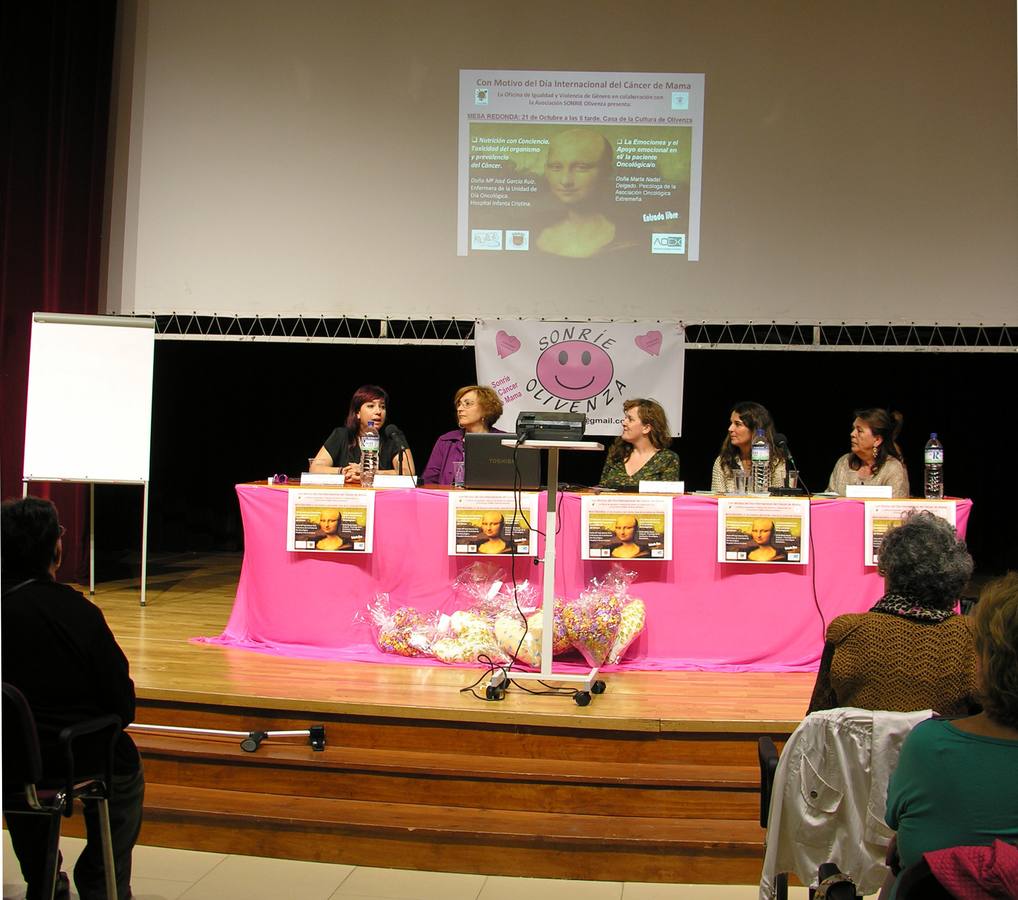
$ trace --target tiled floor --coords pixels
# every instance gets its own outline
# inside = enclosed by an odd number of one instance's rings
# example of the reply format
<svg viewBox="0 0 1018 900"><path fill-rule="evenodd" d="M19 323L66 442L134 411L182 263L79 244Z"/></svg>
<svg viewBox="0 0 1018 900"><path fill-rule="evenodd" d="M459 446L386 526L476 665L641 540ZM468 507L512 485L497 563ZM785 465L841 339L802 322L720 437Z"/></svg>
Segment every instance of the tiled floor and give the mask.
<svg viewBox="0 0 1018 900"><path fill-rule="evenodd" d="M759 895L756 886L667 885L613 882L589 882L393 870L218 854L139 846L134 853L133 891L136 900L276 900L293 897L302 900L572 900L753 900ZM22 900L25 890L6 829L3 833L3 900ZM67 836L60 841L68 873L84 842ZM791 888L790 898L802 900L807 896L805 889Z"/></svg>

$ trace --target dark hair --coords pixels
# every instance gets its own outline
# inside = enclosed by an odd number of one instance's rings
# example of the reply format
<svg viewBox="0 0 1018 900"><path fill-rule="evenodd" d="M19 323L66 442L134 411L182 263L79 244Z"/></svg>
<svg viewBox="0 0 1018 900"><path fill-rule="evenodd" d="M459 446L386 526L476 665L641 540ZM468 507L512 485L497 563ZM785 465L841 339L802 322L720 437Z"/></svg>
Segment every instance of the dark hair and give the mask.
<svg viewBox="0 0 1018 900"><path fill-rule="evenodd" d="M477 394L477 399L482 411L482 418L486 428L490 429L501 416L503 411L503 405L497 393L490 386L480 385L468 385L457 390L454 396L454 408L465 394L472 391Z"/></svg>
<svg viewBox="0 0 1018 900"><path fill-rule="evenodd" d="M634 408L638 408L638 415L642 423L650 425L651 429L648 435L649 442L658 450L667 449L671 443L672 437L664 410L658 402L652 399L635 398L624 401L623 407L626 412ZM612 444L609 450L608 459L613 462L628 460L633 450L633 445L625 441L619 436Z"/></svg>
<svg viewBox="0 0 1018 900"><path fill-rule="evenodd" d="M762 429L770 451L770 468L772 472L781 461L779 454L775 452L775 442L773 421L770 413L764 406L752 401L739 401L733 405L731 412L738 415L754 437L758 429ZM732 444L730 435L726 432L719 455L722 468L730 473L741 469L740 450Z"/></svg>
<svg viewBox="0 0 1018 900"><path fill-rule="evenodd" d="M939 609L951 609L973 573L973 561L963 541L958 540L955 529L946 521L925 510L905 514L902 525L885 534L880 545L877 570L884 578L887 592L901 595L921 606Z"/></svg>
<svg viewBox="0 0 1018 900"><path fill-rule="evenodd" d="M375 400L382 400L388 407L389 397L384 389L376 385L367 384L359 387L352 396L345 425L348 432L350 449L357 446L360 426L359 417L360 408L366 403Z"/></svg>
<svg viewBox="0 0 1018 900"><path fill-rule="evenodd" d="M973 613L974 636L982 673L981 696L986 714L994 722L1018 729L1018 573L1010 572L1001 578L987 584L982 591Z"/></svg>
<svg viewBox="0 0 1018 900"><path fill-rule="evenodd" d="M903 423L903 415L898 411L890 411L880 408L866 408L854 411L854 417L863 420L875 437L881 437L882 441L876 451L872 471L877 472L889 456L892 456L904 465L901 450L897 442ZM862 463L858 456L850 453L849 466L854 470L860 469Z"/></svg>
<svg viewBox="0 0 1018 900"><path fill-rule="evenodd" d="M48 577L50 567L56 557L57 542L60 536L60 527L57 510L54 504L48 500L30 496L22 499L4 501L2 505L2 549L5 574L16 576Z"/></svg>

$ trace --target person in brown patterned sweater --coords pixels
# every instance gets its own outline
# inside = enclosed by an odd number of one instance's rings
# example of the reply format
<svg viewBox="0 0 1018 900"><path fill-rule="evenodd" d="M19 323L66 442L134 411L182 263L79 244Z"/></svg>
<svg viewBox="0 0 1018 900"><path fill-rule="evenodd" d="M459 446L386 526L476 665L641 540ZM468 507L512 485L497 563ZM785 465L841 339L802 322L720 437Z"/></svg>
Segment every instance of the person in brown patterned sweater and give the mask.
<svg viewBox="0 0 1018 900"><path fill-rule="evenodd" d="M944 716L968 715L979 711L977 679L977 657L970 620L954 612L959 595L973 572L973 560L949 523L924 511L909 515L903 524L885 536L880 549L878 570L885 580L885 595L866 613L841 615L831 622L808 711L845 707L904 712L930 708Z"/></svg>

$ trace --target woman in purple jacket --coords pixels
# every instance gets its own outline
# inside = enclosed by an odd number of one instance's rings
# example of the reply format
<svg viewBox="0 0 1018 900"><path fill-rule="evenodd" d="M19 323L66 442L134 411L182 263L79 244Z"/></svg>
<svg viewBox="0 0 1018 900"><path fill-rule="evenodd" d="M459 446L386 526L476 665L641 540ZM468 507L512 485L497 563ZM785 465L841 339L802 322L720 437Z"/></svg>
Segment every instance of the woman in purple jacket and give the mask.
<svg viewBox="0 0 1018 900"><path fill-rule="evenodd" d="M464 463L464 434L471 433L499 432L492 427L502 414L503 406L496 392L490 386L470 385L459 388L454 397L454 405L457 417L458 428L441 435L437 440L421 477L421 484L453 485L454 463Z"/></svg>

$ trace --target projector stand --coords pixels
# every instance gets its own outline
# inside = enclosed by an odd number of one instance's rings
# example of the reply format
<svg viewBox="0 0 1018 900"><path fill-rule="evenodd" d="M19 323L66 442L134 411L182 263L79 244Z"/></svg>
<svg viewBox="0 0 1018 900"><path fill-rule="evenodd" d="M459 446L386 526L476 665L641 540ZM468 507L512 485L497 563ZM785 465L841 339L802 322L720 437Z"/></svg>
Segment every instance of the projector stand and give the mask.
<svg viewBox="0 0 1018 900"><path fill-rule="evenodd" d="M552 681L579 688L572 697L580 707L590 704L592 694L602 694L606 688L604 681L596 679L599 669L595 667L585 674L553 674L552 669L552 649L554 630L554 595L558 486L558 455L560 450L597 451L604 450L600 443L577 441L527 440L519 444L521 448L544 449L548 450L548 478L543 585L541 667L539 672L513 672L508 677L503 669L496 670L486 689L487 699L501 699L509 685L507 680L543 682ZM502 446L517 447L517 440L502 440Z"/></svg>

